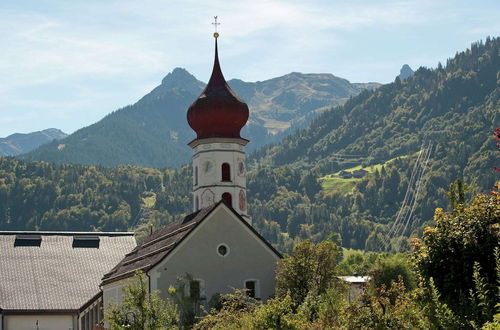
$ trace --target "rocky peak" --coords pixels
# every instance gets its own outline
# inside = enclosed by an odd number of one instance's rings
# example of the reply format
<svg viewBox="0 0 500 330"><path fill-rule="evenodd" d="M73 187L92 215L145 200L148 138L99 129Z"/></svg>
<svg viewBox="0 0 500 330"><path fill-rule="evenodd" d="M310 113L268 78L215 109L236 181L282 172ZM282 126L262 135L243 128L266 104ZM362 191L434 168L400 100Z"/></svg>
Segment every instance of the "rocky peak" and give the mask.
<svg viewBox="0 0 500 330"><path fill-rule="evenodd" d="M404 64L400 70L400 74L397 76L403 81L410 77L414 74L414 72L408 64Z"/></svg>

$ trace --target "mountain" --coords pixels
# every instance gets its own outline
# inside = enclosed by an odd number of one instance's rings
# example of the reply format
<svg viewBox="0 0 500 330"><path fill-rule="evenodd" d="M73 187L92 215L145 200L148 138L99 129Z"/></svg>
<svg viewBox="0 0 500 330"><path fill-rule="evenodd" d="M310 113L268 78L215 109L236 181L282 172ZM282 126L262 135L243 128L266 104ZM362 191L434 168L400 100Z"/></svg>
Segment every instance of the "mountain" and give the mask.
<svg viewBox="0 0 500 330"><path fill-rule="evenodd" d="M249 209L254 227L267 239L281 250L290 252L296 242L308 238L314 241L333 238L347 248L377 250L388 248L395 251L409 249L408 237L422 235L422 225L432 219L436 207L447 208L450 183L461 177L468 186L465 199L478 192L488 192L499 175L491 168L498 163L498 150L492 133L500 124L500 38L488 38L485 43L479 42L448 60L445 67L439 66L435 69L420 68L406 81L397 80L372 91L365 91L347 101L344 105L323 112L307 127L292 134L279 143L254 152L249 158L247 182ZM160 170L125 166L111 168L76 165L59 165L42 162L25 162L11 158L0 158L0 229L9 230L121 230L134 229L145 233L152 226L160 226L191 210L191 166ZM414 205L405 198L407 191L419 192ZM419 156L421 149L430 150L428 163Z"/></svg>
<svg viewBox="0 0 500 330"><path fill-rule="evenodd" d="M54 140L59 140L66 137L67 134L58 129L53 128L49 128L44 130L25 134L21 133L16 133L8 136L4 138L0 138L0 156L15 156L24 153L26 153L42 145L50 142Z"/></svg>
<svg viewBox="0 0 500 330"><path fill-rule="evenodd" d="M498 53L500 46L500 38L488 39L486 43L474 43L470 50L457 54L455 58L449 59L445 68L430 69L421 67L409 78L405 81L390 83L370 92L366 91L348 101L344 105L325 112L311 122L311 126L284 139L281 144L261 151L263 162L278 165L297 163L319 166L325 166L333 158L332 154L358 155L366 162L375 162L413 153L419 150L423 142L428 141L450 147L449 151L465 152L453 145L468 144L467 154L462 156L459 163L463 166L478 157L473 157L490 138L491 134L496 126L500 126L499 85L497 74L500 69L500 57ZM451 155L447 155L445 159L450 159Z"/></svg>
<svg viewBox="0 0 500 330"><path fill-rule="evenodd" d="M305 74L293 72L284 76L260 82L249 83L236 79L231 80L227 83L247 102L251 110L252 120L263 123L270 134L275 134L289 128L295 123L306 120L306 118L332 107L345 103L349 98L358 94L364 90L370 90L379 87L379 83L351 84L348 80L329 74Z"/></svg>
<svg viewBox="0 0 500 330"><path fill-rule="evenodd" d="M61 163L73 163L93 165L114 166L121 164L131 164L148 167L175 167L190 162L191 153L186 144L195 136L187 123L186 112L190 104L198 97L205 85L184 69L176 68L163 79L161 84L134 104L115 111L96 123L77 131L64 139L43 146L21 157L26 160L40 160ZM250 105L250 119L241 134L253 142L248 145L251 151L279 137L274 135L288 128L298 127L309 121L322 111L330 107L344 103L349 97L358 95L361 91L378 87L378 83L352 84L344 79L328 74L310 74L293 73L284 76L260 82L250 83L235 79L228 81L229 85Z"/></svg>
<svg viewBox="0 0 500 330"><path fill-rule="evenodd" d="M400 74L398 76L400 79L401 80L403 81L407 79L413 75L414 73L414 72L408 64L404 64L400 70Z"/></svg>
<svg viewBox="0 0 500 330"><path fill-rule="evenodd" d="M407 241L399 239L399 235L420 235L423 223L432 219L434 210L449 205L449 185L458 178L468 185L467 197L474 193L488 192L499 178L493 167L498 161L498 151L492 134L500 124L500 38L489 38L484 42L474 43L469 49L448 60L444 69L440 64L436 69L420 68L405 81L397 80L374 91L365 91L338 107L322 113L308 127L286 137L280 143L255 152L248 160L254 170L248 179L249 197L253 222L266 237L274 237L273 242L285 239L275 233L283 232L291 239L311 237L320 239L332 232L340 233L344 246L356 248L379 249L389 241L394 248L408 245ZM357 177L352 175L361 168L365 170Z"/></svg>

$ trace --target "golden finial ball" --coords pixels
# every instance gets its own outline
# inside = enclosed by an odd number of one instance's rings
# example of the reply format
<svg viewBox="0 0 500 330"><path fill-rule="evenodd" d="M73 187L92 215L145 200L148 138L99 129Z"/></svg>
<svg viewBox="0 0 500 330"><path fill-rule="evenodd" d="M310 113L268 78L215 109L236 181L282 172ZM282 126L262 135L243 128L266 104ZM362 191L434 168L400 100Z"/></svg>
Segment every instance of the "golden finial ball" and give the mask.
<svg viewBox="0 0 500 330"><path fill-rule="evenodd" d="M219 36L220 35L216 32L213 34L214 38L218 38Z"/></svg>

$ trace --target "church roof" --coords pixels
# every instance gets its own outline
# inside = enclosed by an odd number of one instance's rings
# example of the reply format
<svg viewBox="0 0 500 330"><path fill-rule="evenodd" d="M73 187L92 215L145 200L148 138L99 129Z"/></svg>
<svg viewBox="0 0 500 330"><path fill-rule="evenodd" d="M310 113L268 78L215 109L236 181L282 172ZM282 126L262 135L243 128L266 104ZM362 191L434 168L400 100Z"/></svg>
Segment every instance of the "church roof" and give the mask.
<svg viewBox="0 0 500 330"><path fill-rule="evenodd" d="M133 233L70 232L0 231L0 308L3 312L44 311L77 311L100 292L100 284L102 276L119 262L123 257L126 251L130 251L136 245Z"/></svg>
<svg viewBox="0 0 500 330"><path fill-rule="evenodd" d="M214 138L240 138L240 130L247 122L249 115L249 110L247 104L237 96L237 95L228 85L222 73L218 56L217 35L215 41L215 55L212 73L209 81L203 92L191 105L188 110L187 115L188 122L191 127L197 134L197 139Z"/></svg>
<svg viewBox="0 0 500 330"><path fill-rule="evenodd" d="M125 256L123 260L110 272L103 277L103 284L107 284L122 279L132 276L138 269L146 272L161 261L191 232L218 207L225 202L221 200L211 206L204 208L177 221L169 224L159 229L145 239L145 241ZM280 253L248 224L236 211L226 204L226 205L240 221L250 228L253 233L261 240L277 255L281 257Z"/></svg>

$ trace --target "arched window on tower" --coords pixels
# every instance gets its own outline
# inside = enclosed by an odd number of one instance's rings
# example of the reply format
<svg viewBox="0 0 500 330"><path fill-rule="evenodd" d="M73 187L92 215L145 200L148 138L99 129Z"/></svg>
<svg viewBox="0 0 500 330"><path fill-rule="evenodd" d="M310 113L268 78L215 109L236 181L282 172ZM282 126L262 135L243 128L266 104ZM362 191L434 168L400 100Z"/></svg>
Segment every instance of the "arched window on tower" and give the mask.
<svg viewBox="0 0 500 330"><path fill-rule="evenodd" d="M198 168L196 165L195 170L195 174L194 172L195 180L194 184L195 186L198 185Z"/></svg>
<svg viewBox="0 0 500 330"><path fill-rule="evenodd" d="M230 165L227 163L223 163L221 168L222 172L222 181L229 182L231 181L230 169Z"/></svg>
<svg viewBox="0 0 500 330"><path fill-rule="evenodd" d="M232 195L230 193L226 192L222 194L222 198L226 203L227 204L231 206L232 208Z"/></svg>

